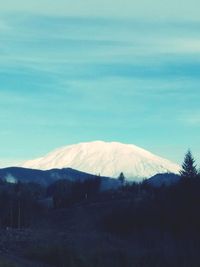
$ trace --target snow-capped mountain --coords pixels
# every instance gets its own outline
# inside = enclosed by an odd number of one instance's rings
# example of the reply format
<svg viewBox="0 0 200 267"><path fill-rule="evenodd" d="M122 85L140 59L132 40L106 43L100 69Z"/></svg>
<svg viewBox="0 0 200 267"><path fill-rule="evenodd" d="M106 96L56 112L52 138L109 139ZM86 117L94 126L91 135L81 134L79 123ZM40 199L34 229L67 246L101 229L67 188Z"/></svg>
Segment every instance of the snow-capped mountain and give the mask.
<svg viewBox="0 0 200 267"><path fill-rule="evenodd" d="M43 157L25 162L21 167L43 170L47 170L55 168L59 169L68 167L92 174L110 177L118 177L121 172L123 172L127 180L132 180L139 181L145 178L148 178L158 173L178 173L180 168L178 165L171 162L134 145L115 142L111 142L95 141L96 142L81 143L60 148L50 153Z"/></svg>

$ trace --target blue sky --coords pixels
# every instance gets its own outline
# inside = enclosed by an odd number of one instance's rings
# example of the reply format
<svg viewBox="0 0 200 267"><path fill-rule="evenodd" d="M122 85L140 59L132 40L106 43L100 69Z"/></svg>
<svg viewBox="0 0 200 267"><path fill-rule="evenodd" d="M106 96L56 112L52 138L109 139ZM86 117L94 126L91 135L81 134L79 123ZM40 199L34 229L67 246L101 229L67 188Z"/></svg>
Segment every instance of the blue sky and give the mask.
<svg viewBox="0 0 200 267"><path fill-rule="evenodd" d="M117 141L135 144L176 162L180 163L186 150L190 147L196 157L200 162L200 92L200 21L199 16L200 2L194 0L189 2L175 1L150 1L144 0L138 3L128 0L118 1L113 6L113 1L77 0L72 3L62 0L54 2L43 0L37 2L32 0L26 1L20 0L15 3L9 0L0 4L0 139L0 166L4 166L42 155L57 147L73 143L96 140Z"/></svg>

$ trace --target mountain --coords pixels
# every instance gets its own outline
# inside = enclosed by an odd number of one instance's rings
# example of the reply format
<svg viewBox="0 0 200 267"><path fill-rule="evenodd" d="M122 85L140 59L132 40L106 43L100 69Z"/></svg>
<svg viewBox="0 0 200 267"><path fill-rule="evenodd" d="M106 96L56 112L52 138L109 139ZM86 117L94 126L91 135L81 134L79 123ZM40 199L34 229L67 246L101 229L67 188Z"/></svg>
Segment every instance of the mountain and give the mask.
<svg viewBox="0 0 200 267"><path fill-rule="evenodd" d="M5 181L11 183L15 183L19 181L23 183L28 183L32 182L40 184L44 186L47 186L56 181L60 179L65 179L75 181L83 181L89 179L93 179L97 178L97 176L74 170L70 168L60 169L54 169L43 171L44 170L39 170L17 167L12 167L8 168L0 169L0 179L1 181ZM106 177L101 177L101 189L104 190L112 189L116 188L120 186L120 182L118 180Z"/></svg>
<svg viewBox="0 0 200 267"><path fill-rule="evenodd" d="M81 143L60 148L50 153L43 157L25 162L21 167L43 170L70 168L95 175L99 175L103 176L117 178L122 171L128 181L140 181L145 178L149 178L158 173L178 173L180 166L153 154L141 148L131 144L124 144L116 142L112 142L94 141L96 142Z"/></svg>
<svg viewBox="0 0 200 267"><path fill-rule="evenodd" d="M150 178L144 181L148 184L150 184L150 185L155 187L168 186L175 184L179 182L181 178L180 175L172 173L164 173L160 174L157 174Z"/></svg>

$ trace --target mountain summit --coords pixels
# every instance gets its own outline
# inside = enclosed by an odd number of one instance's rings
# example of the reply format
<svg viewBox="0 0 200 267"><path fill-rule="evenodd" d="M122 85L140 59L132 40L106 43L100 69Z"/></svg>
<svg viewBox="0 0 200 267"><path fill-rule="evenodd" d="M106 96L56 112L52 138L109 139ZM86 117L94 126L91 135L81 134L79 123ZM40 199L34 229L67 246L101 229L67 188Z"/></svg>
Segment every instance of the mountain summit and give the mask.
<svg viewBox="0 0 200 267"><path fill-rule="evenodd" d="M116 142L112 142L94 141L95 142L81 143L60 148L50 153L43 157L25 162L21 167L43 170L47 170L55 168L59 169L68 167L92 174L111 177L118 177L122 171L128 180L140 181L145 178L148 178L158 173L178 173L180 166L153 154L141 148L131 144L124 144Z"/></svg>

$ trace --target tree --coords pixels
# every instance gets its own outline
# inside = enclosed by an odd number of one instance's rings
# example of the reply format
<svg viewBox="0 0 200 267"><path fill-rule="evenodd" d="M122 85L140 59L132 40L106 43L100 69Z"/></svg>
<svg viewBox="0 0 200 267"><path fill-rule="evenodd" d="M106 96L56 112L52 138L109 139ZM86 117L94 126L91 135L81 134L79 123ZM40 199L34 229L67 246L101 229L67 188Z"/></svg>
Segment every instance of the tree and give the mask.
<svg viewBox="0 0 200 267"><path fill-rule="evenodd" d="M193 178L191 179L196 178L197 178L198 174L197 167L196 169L195 159L194 159L192 154L190 150L189 149L185 156L182 166L182 168L180 172L181 177L184 178L188 179Z"/></svg>
<svg viewBox="0 0 200 267"><path fill-rule="evenodd" d="M118 178L118 179L123 186L125 182L125 177L123 173L124 172L121 172Z"/></svg>

